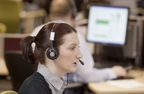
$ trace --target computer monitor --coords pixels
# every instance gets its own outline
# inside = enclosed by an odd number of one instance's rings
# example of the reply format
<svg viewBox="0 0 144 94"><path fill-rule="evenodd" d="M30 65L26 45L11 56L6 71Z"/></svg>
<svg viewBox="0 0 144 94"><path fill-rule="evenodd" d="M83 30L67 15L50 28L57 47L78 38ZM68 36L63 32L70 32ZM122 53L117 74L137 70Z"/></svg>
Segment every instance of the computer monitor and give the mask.
<svg viewBox="0 0 144 94"><path fill-rule="evenodd" d="M127 27L128 23L129 9L130 8L124 7L107 6L105 6L91 5L89 9L88 25L86 39L87 41L95 43L107 44L118 45L125 45L126 39Z"/></svg>

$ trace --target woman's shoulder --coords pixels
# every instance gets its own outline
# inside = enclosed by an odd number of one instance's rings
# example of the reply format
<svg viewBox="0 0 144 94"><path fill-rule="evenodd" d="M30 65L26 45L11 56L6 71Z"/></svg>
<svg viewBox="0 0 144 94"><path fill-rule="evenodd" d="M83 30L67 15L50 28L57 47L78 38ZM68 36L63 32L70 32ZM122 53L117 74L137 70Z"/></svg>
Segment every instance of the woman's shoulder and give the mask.
<svg viewBox="0 0 144 94"><path fill-rule="evenodd" d="M48 84L42 75L38 72L34 72L33 74L24 81L24 83L28 84L30 86L31 85L35 85L33 86L38 85L48 85Z"/></svg>
<svg viewBox="0 0 144 94"><path fill-rule="evenodd" d="M48 84L44 78L40 73L36 72L34 72L31 76L26 79L20 89L19 92L24 91L25 91L29 94L51 94L52 90L51 92L51 89L50 89ZM27 94L25 93L19 93L22 94Z"/></svg>

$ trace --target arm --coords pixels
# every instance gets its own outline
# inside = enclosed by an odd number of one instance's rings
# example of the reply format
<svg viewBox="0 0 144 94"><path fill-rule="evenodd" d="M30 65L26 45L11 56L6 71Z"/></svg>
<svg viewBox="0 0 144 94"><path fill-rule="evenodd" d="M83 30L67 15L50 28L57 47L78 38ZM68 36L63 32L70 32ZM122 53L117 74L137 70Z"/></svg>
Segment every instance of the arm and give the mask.
<svg viewBox="0 0 144 94"><path fill-rule="evenodd" d="M83 36L79 33L78 34L78 35L80 43L80 50L83 56L83 58L81 60L86 64L84 65L80 65L82 64L78 63L76 74L77 73L79 81L82 82L87 82L98 81L102 81L110 79L113 79L117 77L114 71L110 68L102 69L98 69L94 68L94 61L92 56L90 52L86 42Z"/></svg>
<svg viewBox="0 0 144 94"><path fill-rule="evenodd" d="M26 91L27 93L25 94L52 94L52 92L50 88L48 87L43 86L45 85L42 85L38 84L40 85L35 84L34 86L30 87L28 91Z"/></svg>

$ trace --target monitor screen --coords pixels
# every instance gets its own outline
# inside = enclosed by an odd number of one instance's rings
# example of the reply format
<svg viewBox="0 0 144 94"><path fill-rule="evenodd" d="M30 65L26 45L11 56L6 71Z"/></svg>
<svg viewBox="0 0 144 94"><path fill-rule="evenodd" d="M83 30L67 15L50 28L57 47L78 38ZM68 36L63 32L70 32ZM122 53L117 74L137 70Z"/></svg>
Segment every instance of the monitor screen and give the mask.
<svg viewBox="0 0 144 94"><path fill-rule="evenodd" d="M128 21L129 12L129 8L125 7L121 7L107 6L103 6L91 5L89 11L88 25L87 32L86 40L90 42L106 44L119 45L125 45L126 40L126 36Z"/></svg>

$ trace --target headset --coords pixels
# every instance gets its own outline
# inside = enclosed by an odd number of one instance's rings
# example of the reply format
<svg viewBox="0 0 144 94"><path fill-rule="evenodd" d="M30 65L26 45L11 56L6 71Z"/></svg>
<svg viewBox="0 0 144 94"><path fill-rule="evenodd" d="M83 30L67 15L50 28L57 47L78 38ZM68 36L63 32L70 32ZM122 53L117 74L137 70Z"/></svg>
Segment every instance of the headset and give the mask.
<svg viewBox="0 0 144 94"><path fill-rule="evenodd" d="M55 23L52 28L51 32L50 33L50 45L51 45L49 49L47 50L46 54L48 58L52 60L56 59L59 55L59 51L58 48L54 47L53 44L54 39L55 35L54 29L55 27L58 23ZM84 64L84 62L79 59L80 62L83 66Z"/></svg>
<svg viewBox="0 0 144 94"><path fill-rule="evenodd" d="M46 53L48 58L52 60L56 59L59 55L59 51L58 48L54 47L53 44L54 39L55 35L54 29L57 24L58 23L55 23L52 28L51 32L50 33L50 47L47 51Z"/></svg>

